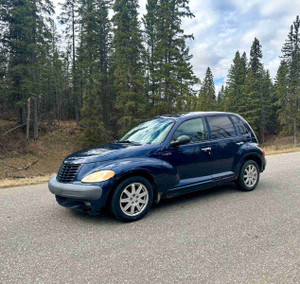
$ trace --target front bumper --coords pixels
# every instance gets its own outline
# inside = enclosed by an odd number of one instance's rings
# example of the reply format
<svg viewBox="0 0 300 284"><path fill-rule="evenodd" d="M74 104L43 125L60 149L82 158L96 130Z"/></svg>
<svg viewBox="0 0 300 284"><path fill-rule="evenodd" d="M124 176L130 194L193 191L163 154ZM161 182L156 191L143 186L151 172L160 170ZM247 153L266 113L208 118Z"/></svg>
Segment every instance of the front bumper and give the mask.
<svg viewBox="0 0 300 284"><path fill-rule="evenodd" d="M57 196L78 200L95 200L99 199L102 195L102 187L93 185L78 184L70 183L61 183L57 181L56 176L55 174L50 180L48 184L48 187L50 191L51 192Z"/></svg>

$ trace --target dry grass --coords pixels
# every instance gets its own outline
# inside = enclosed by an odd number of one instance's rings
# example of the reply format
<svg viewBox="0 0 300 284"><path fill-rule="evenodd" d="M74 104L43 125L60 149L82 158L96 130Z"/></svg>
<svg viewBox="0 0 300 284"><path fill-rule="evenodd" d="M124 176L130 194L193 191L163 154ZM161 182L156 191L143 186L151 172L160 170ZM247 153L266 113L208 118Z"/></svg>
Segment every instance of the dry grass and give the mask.
<svg viewBox="0 0 300 284"><path fill-rule="evenodd" d="M30 140L27 144L24 133L20 128L11 132L7 135L3 136L6 131L15 127L16 123L12 121L0 120L0 188L44 183L48 182L53 173L57 172L62 162L66 156L82 148L82 146L78 139L81 133L81 128L73 121L53 121L50 123L40 123L40 138L38 141Z"/></svg>
<svg viewBox="0 0 300 284"><path fill-rule="evenodd" d="M81 132L81 128L77 126L75 122L71 121L62 122L60 121L53 121L55 122L41 124L40 128L40 138L38 141L30 140L29 143L23 143L25 140L24 133L20 130L10 133L9 136L1 136L1 131L0 132L0 179L15 180L23 180L35 176L45 176L57 171L64 158L70 154L82 148L78 138ZM5 130L1 128L1 124L6 126L3 128L11 128L12 124L11 122L6 125L3 121L0 121L0 130ZM20 140L22 141L22 145L16 142Z"/></svg>
<svg viewBox="0 0 300 284"><path fill-rule="evenodd" d="M300 152L300 147L290 147L279 149L276 148L276 146L269 146L271 147L266 147L264 148L266 155L270 155L286 153L296 152Z"/></svg>
<svg viewBox="0 0 300 284"><path fill-rule="evenodd" d="M22 186L27 185L40 184L48 182L52 175L45 175L47 176L42 176L26 178L16 179L6 179L0 180L0 188L5 188L9 187Z"/></svg>
<svg viewBox="0 0 300 284"><path fill-rule="evenodd" d="M296 152L300 151L300 145L296 146L294 146L293 141L293 137L291 136L282 136L284 137L278 136L280 137L273 137L269 138L267 142L262 145L262 147L267 155L279 154L284 153Z"/></svg>

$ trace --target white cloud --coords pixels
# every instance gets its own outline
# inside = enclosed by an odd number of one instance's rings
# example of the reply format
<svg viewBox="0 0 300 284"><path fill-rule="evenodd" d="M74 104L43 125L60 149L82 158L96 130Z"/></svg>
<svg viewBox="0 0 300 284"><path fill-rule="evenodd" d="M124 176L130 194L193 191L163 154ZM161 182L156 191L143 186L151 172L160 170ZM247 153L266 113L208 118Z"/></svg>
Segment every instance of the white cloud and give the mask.
<svg viewBox="0 0 300 284"><path fill-rule="evenodd" d="M196 75L202 79L208 66L212 69L216 83L216 89L220 88L222 80L226 77L236 51L246 52L249 59L249 51L254 38L257 37L260 41L262 45L263 55L263 60L265 67L269 69L272 77L274 77L280 62L281 48L289 31L289 27L295 19L296 15L300 12L300 1L290 0L253 0L249 1L241 0L190 0L190 5L191 11L195 14L195 18L191 19L184 19L183 24L184 29L187 34L194 34L195 41L188 40L193 57L192 62ZM140 0L140 17L146 13L146 6L147 0ZM53 0L55 6L64 0Z"/></svg>
<svg viewBox="0 0 300 284"><path fill-rule="evenodd" d="M57 8L59 3L64 2L60 0L54 0L52 1L55 7L56 8Z"/></svg>
<svg viewBox="0 0 300 284"><path fill-rule="evenodd" d="M184 20L184 26L185 30L194 34L195 40L191 43L191 52L194 56L192 62L195 72L199 77L203 78L207 66L210 66L215 77L217 90L221 87L220 79L226 77L236 51L246 52L249 59L249 53L254 37L258 38L262 44L263 56L263 62L266 68L270 69L271 77L275 76L280 62L281 48L289 31L289 28L300 9L300 1L286 0L253 0L249 1L239 0L191 0L190 5L192 11L197 16L192 20Z"/></svg>

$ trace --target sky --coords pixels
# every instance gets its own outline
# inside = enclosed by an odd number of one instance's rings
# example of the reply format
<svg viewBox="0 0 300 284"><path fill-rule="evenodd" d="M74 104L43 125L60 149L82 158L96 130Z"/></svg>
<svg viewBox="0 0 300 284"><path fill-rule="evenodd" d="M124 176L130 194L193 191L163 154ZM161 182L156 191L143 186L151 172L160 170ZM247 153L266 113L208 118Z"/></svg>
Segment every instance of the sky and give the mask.
<svg viewBox="0 0 300 284"><path fill-rule="evenodd" d="M195 17L192 19L183 19L183 27L186 34L193 34L195 40L188 40L187 44L190 48L190 53L194 56L191 60L196 76L203 80L207 67L211 67L217 91L226 80L226 77L236 51L239 50L242 54L245 50L249 59L250 48L254 38L257 37L260 41L262 46L264 66L270 71L272 78L275 77L280 61L281 49L289 32L290 27L296 16L300 14L300 0L190 0L190 8ZM146 13L146 4L147 0L139 0L141 16ZM54 0L55 6L62 0Z"/></svg>

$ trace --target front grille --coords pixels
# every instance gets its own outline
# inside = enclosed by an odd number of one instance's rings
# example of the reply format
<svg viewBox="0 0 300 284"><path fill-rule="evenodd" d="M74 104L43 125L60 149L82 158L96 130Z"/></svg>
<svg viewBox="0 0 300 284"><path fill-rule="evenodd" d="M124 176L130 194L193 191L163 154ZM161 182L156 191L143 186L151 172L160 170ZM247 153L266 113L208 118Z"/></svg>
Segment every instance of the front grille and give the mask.
<svg viewBox="0 0 300 284"><path fill-rule="evenodd" d="M66 183L74 181L76 173L77 173L80 166L80 164L71 164L63 163L61 166L57 175L57 181L64 183Z"/></svg>

